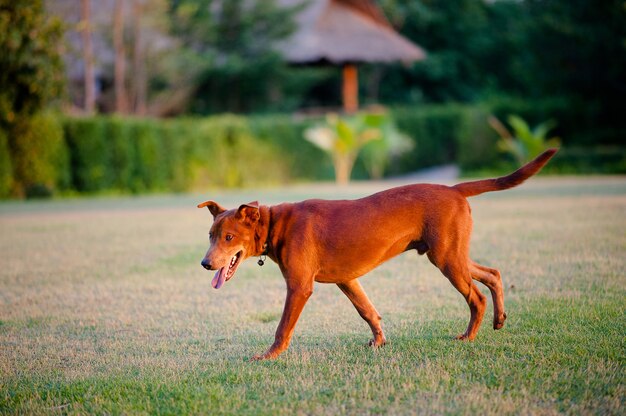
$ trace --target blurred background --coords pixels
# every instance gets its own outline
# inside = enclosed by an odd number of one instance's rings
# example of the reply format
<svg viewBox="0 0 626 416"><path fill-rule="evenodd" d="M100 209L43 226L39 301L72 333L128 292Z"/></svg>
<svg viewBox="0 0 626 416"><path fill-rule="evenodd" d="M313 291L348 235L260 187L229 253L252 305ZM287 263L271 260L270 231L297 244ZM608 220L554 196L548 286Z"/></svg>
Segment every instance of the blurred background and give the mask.
<svg viewBox="0 0 626 416"><path fill-rule="evenodd" d="M0 0L0 198L20 198L109 193L181 192L213 188L264 186L325 180L376 179L407 174L434 166L456 166L466 176L505 173L552 145L562 149L547 171L564 174L626 173L626 5L623 0L185 0Z"/></svg>

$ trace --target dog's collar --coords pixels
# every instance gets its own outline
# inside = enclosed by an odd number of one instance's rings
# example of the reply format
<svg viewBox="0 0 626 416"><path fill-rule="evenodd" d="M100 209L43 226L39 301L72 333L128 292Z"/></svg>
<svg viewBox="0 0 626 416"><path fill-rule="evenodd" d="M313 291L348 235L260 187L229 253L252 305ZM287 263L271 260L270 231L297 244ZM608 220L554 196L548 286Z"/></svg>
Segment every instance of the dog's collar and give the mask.
<svg viewBox="0 0 626 416"><path fill-rule="evenodd" d="M269 241L271 222L271 207L268 207L267 212L268 212L267 217L267 232L265 238L265 240L262 247L263 251L262 252L257 263L259 266L263 266L265 262L266 258L269 253Z"/></svg>

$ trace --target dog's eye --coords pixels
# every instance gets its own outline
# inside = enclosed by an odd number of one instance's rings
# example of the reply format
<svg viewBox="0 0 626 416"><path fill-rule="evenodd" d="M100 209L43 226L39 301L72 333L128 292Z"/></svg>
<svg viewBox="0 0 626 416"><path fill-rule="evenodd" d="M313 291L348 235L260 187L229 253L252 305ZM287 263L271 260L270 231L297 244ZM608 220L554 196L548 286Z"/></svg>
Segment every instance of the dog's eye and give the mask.
<svg viewBox="0 0 626 416"><path fill-rule="evenodd" d="M229 234L227 234L225 238L226 241L231 241L233 239L233 235Z"/></svg>
<svg viewBox="0 0 626 416"><path fill-rule="evenodd" d="M212 239L213 238L213 234L211 231L209 234L209 239Z"/></svg>

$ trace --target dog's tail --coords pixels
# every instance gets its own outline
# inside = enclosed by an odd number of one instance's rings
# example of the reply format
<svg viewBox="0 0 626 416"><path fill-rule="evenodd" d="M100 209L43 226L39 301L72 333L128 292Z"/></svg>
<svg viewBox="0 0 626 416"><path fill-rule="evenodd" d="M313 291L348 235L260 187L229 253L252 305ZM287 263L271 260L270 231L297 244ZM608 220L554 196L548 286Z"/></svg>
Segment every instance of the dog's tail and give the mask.
<svg viewBox="0 0 626 416"><path fill-rule="evenodd" d="M532 176L539 172L544 165L554 156L558 149L549 149L541 154L530 162L509 175L493 179L489 179L470 182L460 183L451 188L458 190L463 196L468 197L479 195L486 192L505 190L519 185Z"/></svg>

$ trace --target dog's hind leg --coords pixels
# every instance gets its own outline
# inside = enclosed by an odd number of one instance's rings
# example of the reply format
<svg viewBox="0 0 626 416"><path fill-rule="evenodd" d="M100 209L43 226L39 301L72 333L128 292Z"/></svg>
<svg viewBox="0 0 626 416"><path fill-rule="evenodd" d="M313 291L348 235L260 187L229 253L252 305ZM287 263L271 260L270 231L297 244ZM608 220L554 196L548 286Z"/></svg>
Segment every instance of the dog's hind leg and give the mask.
<svg viewBox="0 0 626 416"><path fill-rule="evenodd" d="M343 283L338 283L337 285L350 300L360 315L369 325L372 331L374 338L369 343L370 346L377 347L384 345L386 341L381 324L381 317L369 299L358 280L356 279Z"/></svg>
<svg viewBox="0 0 626 416"><path fill-rule="evenodd" d="M465 261L459 261L459 256L454 253L449 253L446 256L438 257L431 251L428 256L432 263L436 265L449 280L456 289L463 295L470 309L470 319L466 332L455 338L462 340L473 340L477 333L483 318L486 307L486 299L473 282L467 265Z"/></svg>
<svg viewBox="0 0 626 416"><path fill-rule="evenodd" d="M494 306L494 314L493 327L495 330L500 329L504 326L504 322L507 317L504 308L503 290L501 276L499 270L483 266L470 260L469 260L468 265L472 278L482 283L488 287L492 295Z"/></svg>

